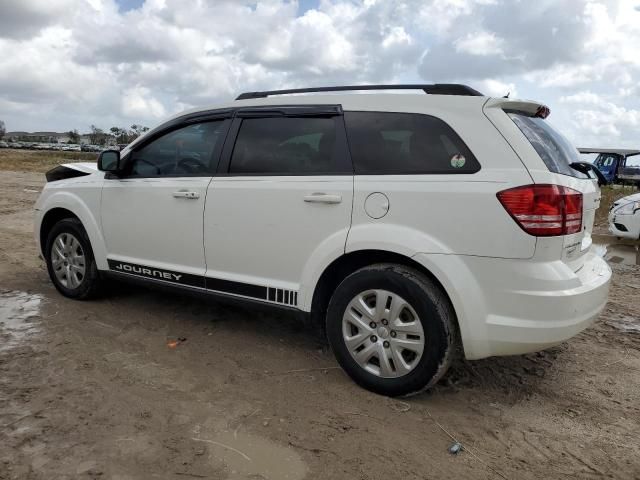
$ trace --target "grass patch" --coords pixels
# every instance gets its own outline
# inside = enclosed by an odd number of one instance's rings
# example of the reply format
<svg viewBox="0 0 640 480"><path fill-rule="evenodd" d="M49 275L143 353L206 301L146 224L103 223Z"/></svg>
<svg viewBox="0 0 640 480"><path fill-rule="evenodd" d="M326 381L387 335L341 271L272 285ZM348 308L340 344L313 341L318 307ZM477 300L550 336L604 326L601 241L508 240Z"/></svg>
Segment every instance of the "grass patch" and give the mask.
<svg viewBox="0 0 640 480"><path fill-rule="evenodd" d="M43 173L56 166L62 163L97 161L98 153L86 152L60 151L45 151L29 150L7 149L0 149L0 170L4 170Z"/></svg>

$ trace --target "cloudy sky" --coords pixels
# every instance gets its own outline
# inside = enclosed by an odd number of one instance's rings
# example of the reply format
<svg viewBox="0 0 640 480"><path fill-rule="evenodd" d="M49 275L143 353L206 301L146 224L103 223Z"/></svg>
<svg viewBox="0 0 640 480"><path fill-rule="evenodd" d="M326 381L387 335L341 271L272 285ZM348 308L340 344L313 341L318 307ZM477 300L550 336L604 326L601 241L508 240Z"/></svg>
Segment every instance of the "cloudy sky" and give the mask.
<svg viewBox="0 0 640 480"><path fill-rule="evenodd" d="M640 0L296 0L0 0L0 120L4 120L8 130L87 130L91 123L103 128L141 123L152 127L168 115L192 107L226 101L245 90L357 83L464 82L487 94L536 99L551 106L550 121L563 130L576 145L640 147Z"/></svg>

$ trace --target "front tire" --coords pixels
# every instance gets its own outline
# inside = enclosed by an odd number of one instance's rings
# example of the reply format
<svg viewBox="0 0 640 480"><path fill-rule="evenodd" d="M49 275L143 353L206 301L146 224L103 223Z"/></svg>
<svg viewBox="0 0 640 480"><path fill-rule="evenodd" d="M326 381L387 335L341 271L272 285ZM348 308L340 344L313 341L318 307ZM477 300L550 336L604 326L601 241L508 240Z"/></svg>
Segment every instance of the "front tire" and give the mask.
<svg viewBox="0 0 640 480"><path fill-rule="evenodd" d="M95 296L100 289L100 278L89 239L84 228L79 220L69 218L61 220L54 225L47 236L45 248L45 258L49 275L56 289L63 295L70 298L81 300L87 299Z"/></svg>
<svg viewBox="0 0 640 480"><path fill-rule="evenodd" d="M455 315L448 299L440 287L428 277L417 271L402 265L390 264L381 264L364 267L350 275L338 286L331 299L327 313L326 324L329 342L340 365L352 379L362 387L377 393L390 396L406 395L426 390L437 382L449 367L454 351L454 333Z"/></svg>

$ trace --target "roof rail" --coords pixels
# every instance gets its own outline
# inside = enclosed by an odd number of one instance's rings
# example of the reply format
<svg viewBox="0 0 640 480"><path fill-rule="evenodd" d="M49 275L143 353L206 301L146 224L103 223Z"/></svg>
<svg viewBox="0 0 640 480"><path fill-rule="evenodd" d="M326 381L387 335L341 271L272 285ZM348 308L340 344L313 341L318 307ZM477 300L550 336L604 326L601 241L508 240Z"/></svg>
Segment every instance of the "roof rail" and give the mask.
<svg viewBox="0 0 640 480"><path fill-rule="evenodd" d="M460 84L399 84L394 85L362 85L340 86L318 87L266 91L245 92L239 95L236 100L263 98L275 95L322 92L349 91L380 90L423 90L426 94L445 95L478 96L484 96L480 92L468 86Z"/></svg>

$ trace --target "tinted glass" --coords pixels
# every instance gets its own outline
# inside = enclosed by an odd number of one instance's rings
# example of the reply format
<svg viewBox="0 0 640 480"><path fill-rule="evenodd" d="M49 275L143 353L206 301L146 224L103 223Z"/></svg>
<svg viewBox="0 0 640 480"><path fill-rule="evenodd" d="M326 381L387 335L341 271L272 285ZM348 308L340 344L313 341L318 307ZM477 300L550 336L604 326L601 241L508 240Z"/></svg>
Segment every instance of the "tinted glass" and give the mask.
<svg viewBox="0 0 640 480"><path fill-rule="evenodd" d="M131 176L210 176L214 173L217 166L217 159L213 158L217 146L224 140L225 124L223 120L194 124L172 131L157 139L140 149L131 153L130 168Z"/></svg>
<svg viewBox="0 0 640 480"><path fill-rule="evenodd" d="M479 163L458 135L443 121L432 116L416 114L372 112L345 112L345 119L351 154L356 174L444 174L475 173L480 169Z"/></svg>
<svg viewBox="0 0 640 480"><path fill-rule="evenodd" d="M570 163L581 161L578 150L561 134L552 127L544 118L532 117L518 113L512 112L508 114L532 145L547 167L549 171L560 174L583 178L588 178L588 176L570 167Z"/></svg>
<svg viewBox="0 0 640 480"><path fill-rule="evenodd" d="M243 174L280 174L285 175L335 173L339 170L336 165L336 118L309 118L274 117L270 118L243 119L231 158L230 173Z"/></svg>

